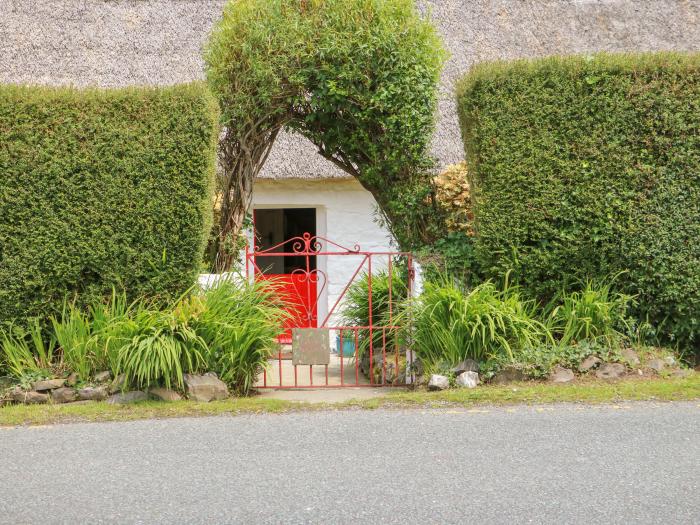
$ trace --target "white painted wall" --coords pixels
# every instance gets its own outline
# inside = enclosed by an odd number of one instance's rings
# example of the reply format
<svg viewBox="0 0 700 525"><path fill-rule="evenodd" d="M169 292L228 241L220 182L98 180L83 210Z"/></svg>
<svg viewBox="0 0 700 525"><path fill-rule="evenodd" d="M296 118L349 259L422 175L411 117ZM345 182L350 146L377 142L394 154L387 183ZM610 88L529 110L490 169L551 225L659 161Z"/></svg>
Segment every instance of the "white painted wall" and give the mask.
<svg viewBox="0 0 700 525"><path fill-rule="evenodd" d="M284 179L277 180L265 179L257 179L253 194L253 205L254 209L303 207L316 209L317 234L350 249L359 244L360 251L391 251L397 249L388 231L376 223L376 202L371 194L367 191L355 179L328 179L324 180ZM318 306L319 323L321 323L340 296L363 258L354 256L337 256L319 257L318 268L328 275L328 284L321 293ZM373 272L386 265L388 258L377 259L373 257ZM340 322L338 316L333 316L329 324L334 325ZM325 251L341 251L337 248L324 246Z"/></svg>

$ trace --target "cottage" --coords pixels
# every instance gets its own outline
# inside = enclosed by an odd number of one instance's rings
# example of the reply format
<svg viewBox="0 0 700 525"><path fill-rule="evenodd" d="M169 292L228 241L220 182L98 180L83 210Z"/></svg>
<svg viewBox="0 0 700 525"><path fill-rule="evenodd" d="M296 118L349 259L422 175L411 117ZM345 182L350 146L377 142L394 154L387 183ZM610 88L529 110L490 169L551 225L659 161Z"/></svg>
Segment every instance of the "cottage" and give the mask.
<svg viewBox="0 0 700 525"><path fill-rule="evenodd" d="M200 50L214 21L219 17L225 0L85 0L78 2L71 0L0 0L0 82L108 87L147 84L164 85L204 78ZM430 12L452 54L443 75L434 150L441 166L461 161L462 149L452 94L453 82L477 61L601 51L691 50L700 48L700 6L697 2L605 0L595 2L568 0L427 0L418 2ZM386 252L395 248L388 230L375 220L376 201L359 183L316 154L311 143L300 137L282 133L257 183L253 195L253 212L257 234L254 250L272 249L290 237L319 236L346 247L360 246L362 250ZM317 285L316 321L326 317L356 270L356 262L347 257L314 259L312 264L326 276L327 283ZM266 273L291 277L301 261L297 258L268 258L255 261Z"/></svg>

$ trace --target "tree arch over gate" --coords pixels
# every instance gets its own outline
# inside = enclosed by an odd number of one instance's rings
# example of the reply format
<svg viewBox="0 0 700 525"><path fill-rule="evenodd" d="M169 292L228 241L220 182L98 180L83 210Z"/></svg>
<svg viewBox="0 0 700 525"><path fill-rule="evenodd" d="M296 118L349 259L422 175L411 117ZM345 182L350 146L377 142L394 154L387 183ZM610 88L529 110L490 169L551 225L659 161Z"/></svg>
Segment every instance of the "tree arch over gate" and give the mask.
<svg viewBox="0 0 700 525"><path fill-rule="evenodd" d="M412 0L231 0L224 8L223 17L214 28L205 51L208 83L220 102L224 129L220 146L220 188L222 200L217 268L222 271L230 267L250 203L254 180L262 168L281 129L302 133L318 148L318 153L358 180L373 195L391 231L404 248L432 237L435 220L426 220L433 207L430 185L433 163L429 150L434 125L438 80L446 55L434 26L420 14Z"/></svg>

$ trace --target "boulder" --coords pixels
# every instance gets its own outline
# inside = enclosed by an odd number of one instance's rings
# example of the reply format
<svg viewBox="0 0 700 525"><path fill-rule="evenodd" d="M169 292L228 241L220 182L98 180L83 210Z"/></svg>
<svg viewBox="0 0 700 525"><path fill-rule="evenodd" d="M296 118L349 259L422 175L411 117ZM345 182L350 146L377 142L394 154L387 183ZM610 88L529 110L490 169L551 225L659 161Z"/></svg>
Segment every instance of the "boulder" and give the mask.
<svg viewBox="0 0 700 525"><path fill-rule="evenodd" d="M106 399L108 395L108 388L105 386L99 386L97 387L87 387L83 388L78 391L78 399L82 401L102 401Z"/></svg>
<svg viewBox="0 0 700 525"><path fill-rule="evenodd" d="M51 391L51 398L54 403L70 403L78 400L78 394L76 390L72 388L68 387L63 387Z"/></svg>
<svg viewBox="0 0 700 525"><path fill-rule="evenodd" d="M50 379L36 382L32 384L32 390L36 392L42 392L60 388L64 386L66 381L65 379Z"/></svg>
<svg viewBox="0 0 700 525"><path fill-rule="evenodd" d="M554 383L567 383L572 381L575 379L575 375L571 369L565 368L560 366L556 366L552 371L549 377L549 380Z"/></svg>
<svg viewBox="0 0 700 525"><path fill-rule="evenodd" d="M12 391L11 395L11 399L17 403L30 404L43 404L48 402L51 397L47 394L34 391L24 391L18 388Z"/></svg>
<svg viewBox="0 0 700 525"><path fill-rule="evenodd" d="M689 377L692 373L692 371L688 369L675 369L671 374L673 377L678 378L684 378Z"/></svg>
<svg viewBox="0 0 700 525"><path fill-rule="evenodd" d="M461 387L471 388L475 388L479 383L479 376L477 372L473 371L465 371L458 375L456 379L456 384Z"/></svg>
<svg viewBox="0 0 700 525"><path fill-rule="evenodd" d="M661 372L666 367L666 363L663 359L656 358L649 360L647 363L647 367L657 372Z"/></svg>
<svg viewBox="0 0 700 525"><path fill-rule="evenodd" d="M664 358L664 362L670 367L673 367L677 365L676 358L675 360L674 356L669 355Z"/></svg>
<svg viewBox="0 0 700 525"><path fill-rule="evenodd" d="M478 362L472 359L466 359L451 369L458 376L465 372L479 372L479 366Z"/></svg>
<svg viewBox="0 0 700 525"><path fill-rule="evenodd" d="M596 372L596 377L600 379L617 379L621 377L626 373L626 368L624 364L618 363L604 363Z"/></svg>
<svg viewBox="0 0 700 525"><path fill-rule="evenodd" d="M506 366L493 377L491 381L494 384L506 384L512 382L523 381L527 379L522 369L518 368L514 366Z"/></svg>
<svg viewBox="0 0 700 525"><path fill-rule="evenodd" d="M78 383L79 379L79 375L75 372L70 374L66 380L66 384L69 386L74 386Z"/></svg>
<svg viewBox="0 0 700 525"><path fill-rule="evenodd" d="M428 389L433 391L438 390L444 390L449 388L449 379L445 376L437 374L433 374L430 378L428 385Z"/></svg>
<svg viewBox="0 0 700 525"><path fill-rule="evenodd" d="M629 348L626 348L620 351L624 361L632 368L636 367L640 364L640 360L637 353L633 349Z"/></svg>
<svg viewBox="0 0 700 525"><path fill-rule="evenodd" d="M104 383L108 382L112 379L112 375L110 371L104 371L97 373L94 377L94 381L98 383Z"/></svg>
<svg viewBox="0 0 700 525"><path fill-rule="evenodd" d="M153 398L157 400L170 402L175 401L182 401L182 396L176 392L172 390L158 387L150 389L148 393Z"/></svg>
<svg viewBox="0 0 700 525"><path fill-rule="evenodd" d="M120 391L124 391L126 384L126 374L120 374L113 380L108 389L110 394L113 394Z"/></svg>
<svg viewBox="0 0 700 525"><path fill-rule="evenodd" d="M105 401L109 404L129 404L148 400L148 396L145 392L141 391L130 391L126 392L122 392L112 395Z"/></svg>
<svg viewBox="0 0 700 525"><path fill-rule="evenodd" d="M578 367L581 372L587 372L598 366L602 362L601 359L594 355L590 355L583 360Z"/></svg>
<svg viewBox="0 0 700 525"><path fill-rule="evenodd" d="M219 400L229 398L229 393L226 384L222 381L213 373L208 373L203 375L185 374L184 379L187 395L190 400L202 402L209 402L213 400Z"/></svg>

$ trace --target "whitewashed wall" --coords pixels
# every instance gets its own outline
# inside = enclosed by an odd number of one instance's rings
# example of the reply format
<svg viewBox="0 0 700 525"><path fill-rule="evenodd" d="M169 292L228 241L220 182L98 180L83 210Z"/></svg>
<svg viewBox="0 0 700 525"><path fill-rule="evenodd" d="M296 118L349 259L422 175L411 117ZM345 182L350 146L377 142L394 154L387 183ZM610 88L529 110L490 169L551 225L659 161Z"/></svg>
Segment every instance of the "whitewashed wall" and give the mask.
<svg viewBox="0 0 700 525"><path fill-rule="evenodd" d="M357 244L362 251L391 251L397 249L392 240L390 233L376 222L376 202L371 194L367 191L354 179L305 180L302 179L259 179L256 183L253 195L253 207L257 209L268 208L288 208L299 207L316 209L317 234L341 245L350 248ZM361 256L329 256L319 258L318 268L328 275L328 284L321 294L318 307L319 324L330 310L362 261ZM387 259L373 258L373 271L387 265ZM336 324L340 320L334 315L330 324ZM329 251L337 250L334 248L323 247Z"/></svg>

